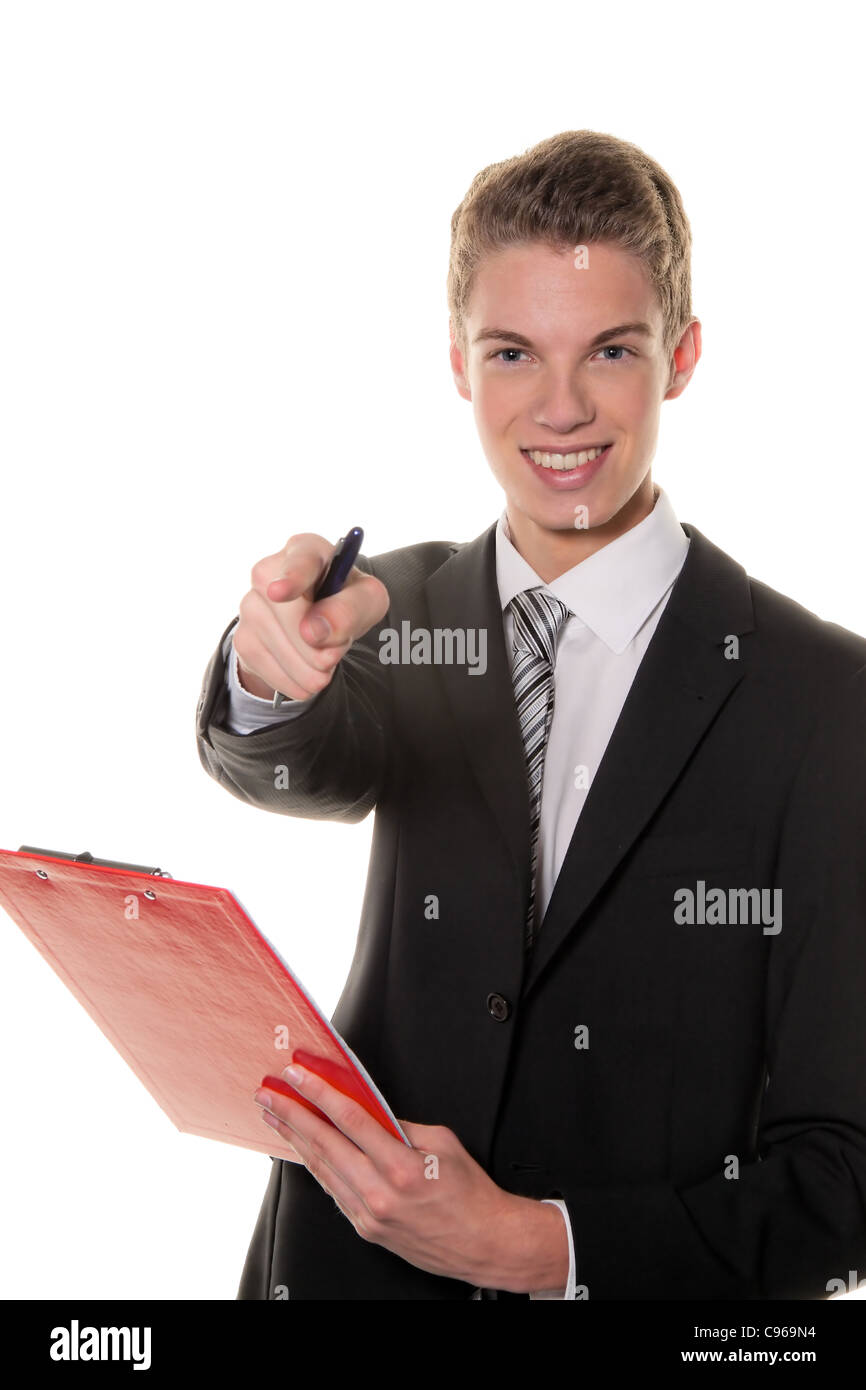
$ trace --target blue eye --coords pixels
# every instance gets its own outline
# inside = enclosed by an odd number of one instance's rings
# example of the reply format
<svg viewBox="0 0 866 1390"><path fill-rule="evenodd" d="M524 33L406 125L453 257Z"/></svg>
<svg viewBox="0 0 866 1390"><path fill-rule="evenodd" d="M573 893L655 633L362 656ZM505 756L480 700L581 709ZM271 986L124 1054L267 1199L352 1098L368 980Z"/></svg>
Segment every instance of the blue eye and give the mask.
<svg viewBox="0 0 866 1390"><path fill-rule="evenodd" d="M623 345L615 344L609 344L598 350L604 360L610 362L620 362L626 359L624 355L635 356L634 350ZM506 365L517 365L518 359L528 356L523 350L514 348L505 348L495 352L490 356L495 360L500 360ZM609 356L604 354L617 354Z"/></svg>

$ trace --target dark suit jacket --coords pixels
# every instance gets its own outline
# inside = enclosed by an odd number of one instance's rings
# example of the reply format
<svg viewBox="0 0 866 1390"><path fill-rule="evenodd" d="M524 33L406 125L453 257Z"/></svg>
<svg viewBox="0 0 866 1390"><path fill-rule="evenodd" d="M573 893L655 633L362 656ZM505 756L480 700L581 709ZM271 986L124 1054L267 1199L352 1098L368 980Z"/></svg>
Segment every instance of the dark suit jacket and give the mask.
<svg viewBox="0 0 866 1390"><path fill-rule="evenodd" d="M392 606L380 625L350 647L327 688L301 718L242 737L226 731L222 639L206 671L197 722L198 752L207 771L232 794L259 808L299 817L360 821L375 807L373 844L354 961L333 1019L401 1119L449 1126L499 1186L528 1197L564 1196L575 1236L578 1282L592 1299L823 1298L829 1280L866 1267L866 641L758 582L689 524L690 549L591 786L529 961L524 960L523 927L529 888L529 816L525 766L495 579L494 525L470 544L424 543L357 561L387 584ZM238 1297L267 1300L282 1283L292 1298L466 1299L470 1285L426 1274L360 1236L303 1166L274 1160ZM379 630L409 619L413 628L487 628L488 668L482 677L457 666L382 664ZM675 892L710 888L782 890L781 931L754 922L685 924L675 921ZM276 790L273 768L288 764L290 790ZM435 893L439 919L425 917L425 902ZM574 1046L579 1026L587 1027L589 1047ZM328 932L327 913L309 929Z"/></svg>

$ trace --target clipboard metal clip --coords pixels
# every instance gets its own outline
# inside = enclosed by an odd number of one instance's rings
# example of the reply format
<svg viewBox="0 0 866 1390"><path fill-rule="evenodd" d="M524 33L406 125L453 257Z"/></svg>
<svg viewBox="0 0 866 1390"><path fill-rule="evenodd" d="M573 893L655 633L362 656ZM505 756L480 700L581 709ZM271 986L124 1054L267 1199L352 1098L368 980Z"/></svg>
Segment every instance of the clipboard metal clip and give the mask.
<svg viewBox="0 0 866 1390"><path fill-rule="evenodd" d="M168 879L172 877L168 872L156 867L142 865L94 857L89 851L84 851L79 854L73 854L27 845L20 845L18 852L31 854L93 865L123 869Z"/></svg>

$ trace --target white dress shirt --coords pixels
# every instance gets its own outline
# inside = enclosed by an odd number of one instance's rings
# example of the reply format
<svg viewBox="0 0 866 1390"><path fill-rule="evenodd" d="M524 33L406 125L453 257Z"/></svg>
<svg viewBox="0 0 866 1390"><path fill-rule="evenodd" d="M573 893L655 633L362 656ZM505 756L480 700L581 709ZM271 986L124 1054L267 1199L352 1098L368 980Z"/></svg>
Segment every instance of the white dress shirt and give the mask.
<svg viewBox="0 0 866 1390"><path fill-rule="evenodd" d="M666 493L656 484L654 510L637 525L546 585L512 544L505 510L499 518L495 535L497 584L502 608L506 648L513 665L513 618L508 605L517 592L541 586L564 603L571 612L560 627L554 673L554 710L545 756L539 829L536 892L539 928L588 792L633 681L686 556L689 540L678 522ZM270 724L301 716L318 697L288 702L275 712L271 701L253 695L240 686L230 630L223 647L229 696L226 724L233 733L246 734ZM566 1225L569 1253L567 1288L530 1294L531 1299L574 1299L576 1295L576 1264L572 1231L565 1201L552 1198L544 1200L559 1207Z"/></svg>

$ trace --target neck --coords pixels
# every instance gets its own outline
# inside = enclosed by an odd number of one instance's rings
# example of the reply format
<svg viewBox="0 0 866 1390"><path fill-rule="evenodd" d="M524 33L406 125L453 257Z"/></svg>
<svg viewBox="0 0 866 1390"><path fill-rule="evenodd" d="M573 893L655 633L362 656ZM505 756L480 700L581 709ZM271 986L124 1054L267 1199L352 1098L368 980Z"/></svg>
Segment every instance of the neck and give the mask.
<svg viewBox="0 0 866 1390"><path fill-rule="evenodd" d="M659 491L648 476L620 511L602 526L553 530L539 524L509 501L506 508L509 538L519 553L546 584L551 582L641 522L652 512Z"/></svg>

